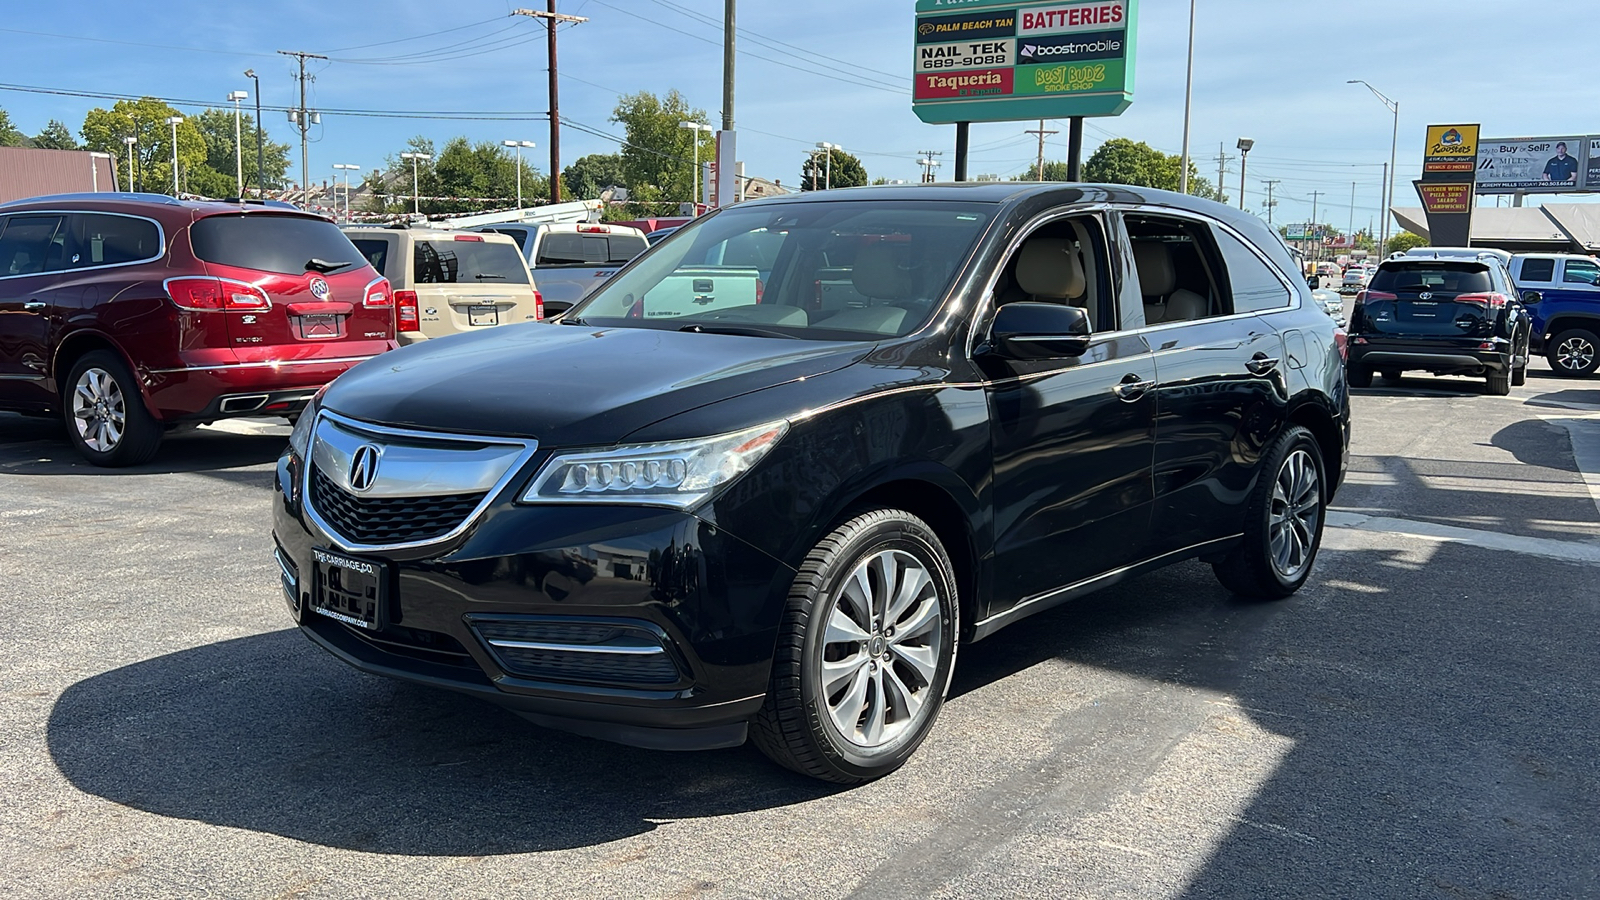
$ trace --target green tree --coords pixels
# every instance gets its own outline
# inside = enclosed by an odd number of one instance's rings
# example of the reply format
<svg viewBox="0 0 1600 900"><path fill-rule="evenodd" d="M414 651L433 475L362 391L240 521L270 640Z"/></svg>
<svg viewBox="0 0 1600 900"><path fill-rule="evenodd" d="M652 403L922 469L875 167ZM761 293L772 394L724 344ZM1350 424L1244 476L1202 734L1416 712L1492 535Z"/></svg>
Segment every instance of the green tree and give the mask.
<svg viewBox="0 0 1600 900"><path fill-rule="evenodd" d="M144 97L136 101L122 100L114 104L110 110L96 108L89 111L80 130L86 149L113 154L119 159L126 159L126 149L123 137L136 137L135 154L138 188L150 191L170 191L172 187L173 129L165 120L179 114L176 109L155 98ZM188 117L177 128L177 151L180 178L206 163L206 142L194 120ZM128 176L136 173L121 173L119 177L120 186L129 190Z"/></svg>
<svg viewBox="0 0 1600 900"><path fill-rule="evenodd" d="M58 120L51 119L43 130L32 138L33 146L44 149L73 150L81 149L79 144L68 127Z"/></svg>
<svg viewBox="0 0 1600 900"><path fill-rule="evenodd" d="M421 135L408 140L404 152L419 153L431 158L416 161L416 178L413 184L413 160L403 158L397 153L386 158L383 169L366 173L361 186L367 195L361 204L362 211L373 213L411 213L413 190L423 198L418 205L423 214L449 214L484 211L514 206L517 194L517 157L495 142L472 143L462 135L450 139L436 153L434 143ZM525 159L522 163L522 195L525 206L549 195L549 180Z"/></svg>
<svg viewBox="0 0 1600 900"><path fill-rule="evenodd" d="M1392 254L1398 252L1405 252L1416 248L1428 246L1428 239L1408 231L1404 231L1390 238L1386 245L1386 254Z"/></svg>
<svg viewBox="0 0 1600 900"><path fill-rule="evenodd" d="M0 146L25 146L29 143L27 137L18 129L12 123L8 113L0 108Z"/></svg>
<svg viewBox="0 0 1600 900"><path fill-rule="evenodd" d="M838 148L826 150L826 155L818 153L809 154L802 166L800 187L803 192L815 189L822 189L828 184L835 188L860 186L868 183L868 175L859 158ZM831 173L828 171L831 156Z"/></svg>
<svg viewBox="0 0 1600 900"><path fill-rule="evenodd" d="M563 171L564 194L574 199L598 199L606 188L613 186L628 187L623 159L620 154L590 154L578 159Z"/></svg>
<svg viewBox="0 0 1600 900"><path fill-rule="evenodd" d="M1116 138L1103 143L1083 165L1083 178L1089 182L1141 186L1173 191L1179 190L1181 185L1182 159L1180 155L1166 154L1144 143L1125 138ZM1191 195L1226 203L1230 200L1221 187L1200 176L1192 159L1189 164L1189 191Z"/></svg>
<svg viewBox="0 0 1600 900"><path fill-rule="evenodd" d="M1068 181L1068 168L1065 162L1055 161L1045 161L1044 166L1044 177L1039 179L1039 168L1037 163L1031 164L1026 172L1016 180L1023 181L1042 181L1063 182Z"/></svg>
<svg viewBox="0 0 1600 900"><path fill-rule="evenodd" d="M243 148L242 161L235 156L235 125L234 110L227 108L211 108L203 111L193 119L205 139L206 149L205 172L196 171L191 178L190 189L212 197L231 197L237 194L236 166L242 162L246 192L259 183L270 189L281 188L289 166L290 145L272 142L265 131L261 131L264 178L258 178L256 149L257 129L252 115L245 114L240 117L240 132Z"/></svg>
<svg viewBox="0 0 1600 900"><path fill-rule="evenodd" d="M610 121L624 125L626 141L621 151L622 171L633 202L637 206L648 204L658 213L660 205L689 201L693 197L695 142L699 142L698 158L704 164L715 157L715 138L704 132L680 127L685 120L706 125L708 118L704 110L691 108L678 90L670 90L661 98L647 91L621 97Z"/></svg>

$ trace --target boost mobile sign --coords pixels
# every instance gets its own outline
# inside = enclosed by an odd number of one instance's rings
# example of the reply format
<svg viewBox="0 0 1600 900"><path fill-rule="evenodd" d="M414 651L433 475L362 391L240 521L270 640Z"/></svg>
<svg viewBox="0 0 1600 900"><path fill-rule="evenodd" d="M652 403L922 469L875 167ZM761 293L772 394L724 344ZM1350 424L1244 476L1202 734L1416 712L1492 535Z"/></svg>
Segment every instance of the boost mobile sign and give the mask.
<svg viewBox="0 0 1600 900"><path fill-rule="evenodd" d="M913 108L921 121L932 124L1118 115L1132 102L1136 0L917 0Z"/></svg>

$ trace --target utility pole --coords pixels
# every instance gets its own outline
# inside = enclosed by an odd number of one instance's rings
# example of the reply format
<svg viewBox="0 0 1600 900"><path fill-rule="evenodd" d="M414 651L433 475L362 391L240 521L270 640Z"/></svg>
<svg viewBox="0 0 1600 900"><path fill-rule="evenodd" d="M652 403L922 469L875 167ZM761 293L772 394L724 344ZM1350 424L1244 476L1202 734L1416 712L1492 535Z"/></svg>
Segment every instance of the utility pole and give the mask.
<svg viewBox="0 0 1600 900"><path fill-rule="evenodd" d="M1227 164L1232 158L1225 154L1223 142L1219 142L1219 154L1216 160L1219 166L1218 173L1218 178L1216 184L1218 197L1220 200L1225 183Z"/></svg>
<svg viewBox="0 0 1600 900"><path fill-rule="evenodd" d="M1271 227L1273 222L1273 209L1276 204L1274 193L1275 187L1282 180L1275 179L1262 181L1267 190L1267 198L1266 205L1269 227Z"/></svg>
<svg viewBox="0 0 1600 900"><path fill-rule="evenodd" d="M1352 187L1351 202L1349 210L1349 224L1346 236L1352 256L1355 249L1354 230L1354 217L1357 185L1356 182L1352 182Z"/></svg>
<svg viewBox="0 0 1600 900"><path fill-rule="evenodd" d="M298 79L300 100L297 112L296 123L299 129L302 154L302 206L309 204L309 159L307 134L311 123L306 104L306 84L307 80L306 59L319 59L326 60L328 56L304 52L278 50L280 54L297 58L299 68ZM257 124L258 130L260 126L259 120Z"/></svg>
<svg viewBox="0 0 1600 900"><path fill-rule="evenodd" d="M550 129L550 200L552 204L561 202L560 134L559 93L556 34L558 25L563 22L576 24L588 21L586 17L556 13L556 0L548 0L548 11L521 8L513 10L510 15L544 19L547 27L549 115Z"/></svg>
<svg viewBox="0 0 1600 900"><path fill-rule="evenodd" d="M936 179L934 171L941 163L935 158L942 155L942 151L930 150L919 151L918 165L924 168L922 183L934 183Z"/></svg>
<svg viewBox="0 0 1600 900"><path fill-rule="evenodd" d="M1312 219L1308 236L1311 240L1314 260L1319 259L1321 242L1317 239L1318 229L1318 221L1317 210L1319 197L1326 192L1318 191L1313 191L1308 194L1313 200L1313 206Z"/></svg>
<svg viewBox="0 0 1600 900"><path fill-rule="evenodd" d="M1036 181L1044 182L1044 154L1045 136L1060 133L1056 130L1045 130L1045 119L1039 119L1039 129L1024 131L1028 134L1036 134L1038 138L1038 151L1036 167Z"/></svg>

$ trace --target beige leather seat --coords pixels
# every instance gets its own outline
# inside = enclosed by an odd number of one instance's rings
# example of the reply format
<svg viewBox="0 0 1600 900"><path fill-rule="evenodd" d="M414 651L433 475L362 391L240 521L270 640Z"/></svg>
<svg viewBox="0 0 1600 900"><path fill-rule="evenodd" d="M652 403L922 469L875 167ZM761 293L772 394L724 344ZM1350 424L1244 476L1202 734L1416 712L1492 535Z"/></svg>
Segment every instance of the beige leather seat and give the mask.
<svg viewBox="0 0 1600 900"><path fill-rule="evenodd" d="M862 331L890 335L898 333L909 311L904 307L889 305L911 299L912 287L909 269L902 264L903 250L894 244L879 242L860 248L852 267L851 280L856 292L874 305L864 309L847 309L817 322L823 327L843 330Z"/></svg>
<svg viewBox="0 0 1600 900"><path fill-rule="evenodd" d="M1185 289L1176 289L1176 275L1170 252L1165 243L1154 241L1141 241L1134 244L1135 263L1143 296L1146 324L1160 324L1201 319L1209 315L1209 304L1205 297Z"/></svg>

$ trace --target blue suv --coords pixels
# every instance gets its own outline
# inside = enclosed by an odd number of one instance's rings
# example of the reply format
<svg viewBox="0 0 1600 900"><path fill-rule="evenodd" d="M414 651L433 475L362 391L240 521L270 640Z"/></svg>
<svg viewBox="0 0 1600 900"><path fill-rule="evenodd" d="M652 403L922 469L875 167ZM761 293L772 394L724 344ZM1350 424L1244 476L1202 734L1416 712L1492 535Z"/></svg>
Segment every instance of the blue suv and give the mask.
<svg viewBox="0 0 1600 900"><path fill-rule="evenodd" d="M1532 349L1544 353L1554 371L1566 376L1590 376L1600 363L1600 265L1593 257L1568 254L1519 254L1512 258L1512 275L1533 318Z"/></svg>

